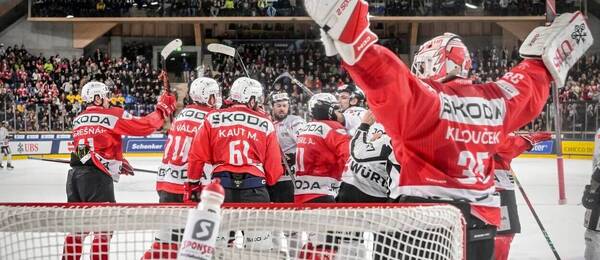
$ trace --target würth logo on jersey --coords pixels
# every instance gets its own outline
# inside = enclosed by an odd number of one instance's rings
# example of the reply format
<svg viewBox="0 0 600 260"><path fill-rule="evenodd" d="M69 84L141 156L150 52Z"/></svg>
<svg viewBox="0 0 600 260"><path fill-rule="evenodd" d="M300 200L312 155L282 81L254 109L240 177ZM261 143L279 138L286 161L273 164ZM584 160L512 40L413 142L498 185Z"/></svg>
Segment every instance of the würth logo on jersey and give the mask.
<svg viewBox="0 0 600 260"><path fill-rule="evenodd" d="M504 119L506 112L506 107L504 101L501 99L493 99L489 100L477 97L462 97L447 95L442 93L440 94L441 106L441 111L440 118L459 123L484 126L498 126L503 124Z"/></svg>

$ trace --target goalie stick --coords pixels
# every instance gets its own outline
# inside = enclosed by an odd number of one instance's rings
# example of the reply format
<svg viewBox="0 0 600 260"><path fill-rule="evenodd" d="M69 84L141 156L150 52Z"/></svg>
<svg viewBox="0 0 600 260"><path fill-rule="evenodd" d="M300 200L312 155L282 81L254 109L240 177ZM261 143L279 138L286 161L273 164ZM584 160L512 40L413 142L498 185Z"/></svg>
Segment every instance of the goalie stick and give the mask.
<svg viewBox="0 0 600 260"><path fill-rule="evenodd" d="M552 252L557 260L561 260L561 258L558 253L548 233L542 223L526 193L523 187L519 181L515 173L513 172L512 171L512 175L518 188L534 218L544 237Z"/></svg>
<svg viewBox="0 0 600 260"><path fill-rule="evenodd" d="M214 53L218 53L226 55L235 58L236 55L238 57L242 67L247 77L250 77L247 69L240 54L235 50L235 48L222 44L216 43L212 43L207 46L207 50Z"/></svg>
<svg viewBox="0 0 600 260"><path fill-rule="evenodd" d="M43 158L38 157L28 156L27 159L44 161L51 162L55 162L59 163L70 164L70 161L68 160L57 159ZM159 174L155 171L143 169L134 168L132 169L136 172L141 172L148 173Z"/></svg>

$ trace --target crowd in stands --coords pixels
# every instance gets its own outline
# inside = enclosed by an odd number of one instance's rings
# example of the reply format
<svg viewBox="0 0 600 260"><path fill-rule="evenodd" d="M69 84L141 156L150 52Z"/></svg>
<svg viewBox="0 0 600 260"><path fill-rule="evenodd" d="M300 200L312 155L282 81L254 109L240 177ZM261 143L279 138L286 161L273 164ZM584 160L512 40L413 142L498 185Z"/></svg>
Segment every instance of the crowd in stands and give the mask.
<svg viewBox="0 0 600 260"><path fill-rule="evenodd" d="M58 55L47 57L30 53L22 46L12 46L5 48L0 46L0 109L5 110L0 115L0 120L5 120L18 130L31 131L60 130L71 128L72 120L82 109L82 100L78 93L81 87L90 80L98 80L106 83L113 91L111 102L115 105L123 106L137 116L154 110L154 104L162 86L158 79L158 74L145 59L130 60L126 58L110 59L103 53L99 51L88 57L70 58L62 57Z"/></svg>
<svg viewBox="0 0 600 260"><path fill-rule="evenodd" d="M303 5L303 1L297 0L159 0L35 0L32 5L32 15L36 17L63 17L70 16L79 17L166 16L288 16L301 16L306 15ZM383 16L393 16L470 15L541 15L545 13L545 0L539 0L386 0L369 1L371 14ZM581 5L581 0L557 0L557 7L560 12L572 11Z"/></svg>
<svg viewBox="0 0 600 260"><path fill-rule="evenodd" d="M135 115L143 115L154 110L155 99L161 90L161 84L157 79L158 74L141 54L137 56L110 59L99 50L88 57L70 58L57 56L45 57L29 53L23 46L0 47L0 110L4 109L6 113L0 113L0 120L6 120L18 130L70 130L73 117L82 110L82 103L77 91L89 80L99 80L104 82L113 90L112 103L121 106ZM288 72L315 92L334 92L338 86L352 82L350 78L337 59L325 56L319 42L311 41L297 41L288 45L257 43L235 43L251 76L264 84L266 93L287 91L292 99L292 113L305 116L308 96L287 78L272 82L284 72ZM594 55L581 60L573 70L565 87L560 90L560 101L562 102L563 128L592 131L599 127L598 116L600 112L600 56ZM505 49L492 47L479 49L471 54L473 62L471 77L474 82L488 82L497 80L520 60L517 48ZM220 82L225 96L234 80L245 74L238 61L224 55L212 55L212 64L202 65L198 71L190 71L187 76L190 82L199 76L213 77ZM545 130L552 124L550 114L546 110L538 119L525 129L529 130ZM399 42L382 39L382 43L398 53Z"/></svg>

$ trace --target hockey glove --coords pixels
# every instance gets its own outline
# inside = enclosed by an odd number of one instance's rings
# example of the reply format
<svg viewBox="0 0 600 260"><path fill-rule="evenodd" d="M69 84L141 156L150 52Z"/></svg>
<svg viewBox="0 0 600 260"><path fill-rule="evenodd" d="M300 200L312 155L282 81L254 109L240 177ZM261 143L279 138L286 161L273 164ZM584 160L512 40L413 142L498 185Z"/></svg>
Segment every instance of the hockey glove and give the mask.
<svg viewBox="0 0 600 260"><path fill-rule="evenodd" d="M600 166L596 165L593 172L590 185L586 185L584 191L582 198L582 203L585 208L590 209L597 209L600 205L600 193L599 189L600 185Z"/></svg>
<svg viewBox="0 0 600 260"><path fill-rule="evenodd" d="M199 181L188 181L184 183L184 192L183 201L184 203L195 202L199 202L200 194L201 190L201 186Z"/></svg>
<svg viewBox="0 0 600 260"><path fill-rule="evenodd" d="M366 50L376 42L378 38L369 28L369 22L368 3L363 0L306 0L305 5L307 13L326 33L331 39L335 48L345 62L352 65L359 61ZM324 42L326 50L330 54L334 53L326 43L325 38Z"/></svg>
<svg viewBox="0 0 600 260"><path fill-rule="evenodd" d="M593 45L593 37L584 17L579 11L574 13L565 13L557 17L553 23L548 27L544 26L538 27L533 30L524 41L519 50L521 57L526 58L542 59L546 67L552 76L555 83L560 87L564 86L568 71L578 60Z"/></svg>
<svg viewBox="0 0 600 260"><path fill-rule="evenodd" d="M157 103L156 108L161 114L163 118L167 118L171 116L174 112L176 108L176 98L172 95L165 92L159 98Z"/></svg>
<svg viewBox="0 0 600 260"><path fill-rule="evenodd" d="M119 174L124 175L129 175L133 176L134 175L134 171L132 166L130 164L126 159L123 159L122 162L121 168Z"/></svg>
<svg viewBox="0 0 600 260"><path fill-rule="evenodd" d="M521 135L521 137L529 142L531 146L531 149L538 143L552 139L552 133L550 132L536 132L528 134L524 135Z"/></svg>

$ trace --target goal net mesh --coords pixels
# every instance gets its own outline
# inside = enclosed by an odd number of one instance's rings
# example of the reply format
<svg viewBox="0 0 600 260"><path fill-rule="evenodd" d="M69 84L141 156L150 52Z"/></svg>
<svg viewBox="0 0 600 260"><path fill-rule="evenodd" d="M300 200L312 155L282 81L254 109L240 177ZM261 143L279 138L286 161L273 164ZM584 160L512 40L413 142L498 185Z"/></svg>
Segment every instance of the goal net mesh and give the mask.
<svg viewBox="0 0 600 260"><path fill-rule="evenodd" d="M279 205L267 204L230 204L223 207L222 216L214 259L463 259L465 234L462 213L454 207L446 205L376 204L370 205L328 204L303 205L283 204ZM178 249L189 245L181 245L180 241L189 211L193 209L193 205L134 204L0 204L0 259L142 259L174 259Z"/></svg>

